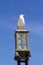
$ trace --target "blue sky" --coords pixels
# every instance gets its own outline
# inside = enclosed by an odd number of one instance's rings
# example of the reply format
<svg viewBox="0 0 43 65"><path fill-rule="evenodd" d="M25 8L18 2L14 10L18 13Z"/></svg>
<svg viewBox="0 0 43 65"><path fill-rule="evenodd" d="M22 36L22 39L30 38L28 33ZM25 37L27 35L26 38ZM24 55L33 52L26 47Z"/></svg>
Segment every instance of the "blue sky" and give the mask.
<svg viewBox="0 0 43 65"><path fill-rule="evenodd" d="M14 31L17 29L16 24L17 26L18 16L21 14L25 14L25 22L26 24L25 29L31 30L30 31L29 36L30 48L32 56L30 59L29 64L32 65L42 65L43 63L43 0L0 0L0 65L15 65L13 64L17 65L17 64L16 60L15 62L13 58L15 53L15 44L14 35Z"/></svg>

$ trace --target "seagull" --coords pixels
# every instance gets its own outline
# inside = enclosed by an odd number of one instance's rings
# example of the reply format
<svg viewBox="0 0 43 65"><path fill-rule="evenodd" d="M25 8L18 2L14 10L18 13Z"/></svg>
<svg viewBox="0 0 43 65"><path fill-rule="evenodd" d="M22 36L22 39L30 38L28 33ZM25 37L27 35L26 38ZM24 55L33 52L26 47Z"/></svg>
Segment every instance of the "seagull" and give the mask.
<svg viewBox="0 0 43 65"><path fill-rule="evenodd" d="M18 20L17 25L18 29L23 29L25 24L24 15L22 14L20 14Z"/></svg>

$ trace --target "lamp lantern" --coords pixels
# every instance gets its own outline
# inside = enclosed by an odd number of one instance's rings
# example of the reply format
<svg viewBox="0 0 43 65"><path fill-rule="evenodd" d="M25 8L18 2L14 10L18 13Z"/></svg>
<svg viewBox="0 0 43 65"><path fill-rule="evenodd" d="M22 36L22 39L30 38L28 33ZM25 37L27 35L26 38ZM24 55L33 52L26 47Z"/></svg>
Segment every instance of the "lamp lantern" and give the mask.
<svg viewBox="0 0 43 65"><path fill-rule="evenodd" d="M14 59L17 61L18 65L20 65L20 62L25 62L25 65L28 65L29 56L30 58L31 56L29 45L29 41L28 36L29 30L24 30L23 27L25 26L21 25L22 23L20 25L20 21L21 21L20 19L18 29L16 30L14 35L15 37L15 54ZM20 26L21 26L21 27L20 28ZM21 28L23 29L20 29Z"/></svg>

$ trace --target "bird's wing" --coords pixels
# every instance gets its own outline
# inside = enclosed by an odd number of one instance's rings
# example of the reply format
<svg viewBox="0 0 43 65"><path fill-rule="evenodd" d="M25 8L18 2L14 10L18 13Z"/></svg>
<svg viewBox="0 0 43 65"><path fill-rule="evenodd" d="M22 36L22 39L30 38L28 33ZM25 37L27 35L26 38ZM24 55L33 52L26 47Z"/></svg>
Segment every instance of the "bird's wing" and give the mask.
<svg viewBox="0 0 43 65"><path fill-rule="evenodd" d="M18 21L17 26L19 26L23 24L23 20L19 18Z"/></svg>

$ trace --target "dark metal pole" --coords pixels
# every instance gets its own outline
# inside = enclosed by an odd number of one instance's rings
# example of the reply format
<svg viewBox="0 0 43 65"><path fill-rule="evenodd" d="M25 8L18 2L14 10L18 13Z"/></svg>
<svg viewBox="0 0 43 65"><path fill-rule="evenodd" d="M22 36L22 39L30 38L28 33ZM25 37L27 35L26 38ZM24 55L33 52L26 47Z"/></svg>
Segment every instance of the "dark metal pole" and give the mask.
<svg viewBox="0 0 43 65"><path fill-rule="evenodd" d="M20 65L20 61L18 61L18 65Z"/></svg>
<svg viewBox="0 0 43 65"><path fill-rule="evenodd" d="M26 60L25 63L25 65L28 65L28 60Z"/></svg>

